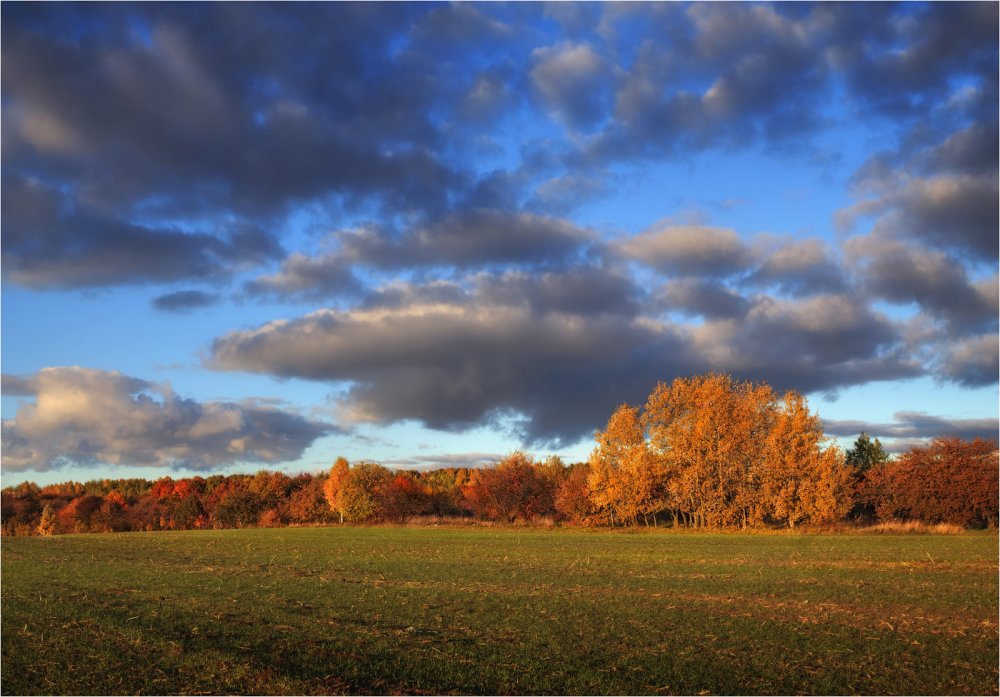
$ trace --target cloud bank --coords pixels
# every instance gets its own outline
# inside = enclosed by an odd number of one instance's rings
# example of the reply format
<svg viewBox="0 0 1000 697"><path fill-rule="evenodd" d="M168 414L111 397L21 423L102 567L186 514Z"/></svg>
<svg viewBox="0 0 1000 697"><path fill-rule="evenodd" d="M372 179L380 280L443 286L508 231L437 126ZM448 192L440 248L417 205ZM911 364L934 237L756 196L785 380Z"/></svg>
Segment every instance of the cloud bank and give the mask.
<svg viewBox="0 0 1000 697"><path fill-rule="evenodd" d="M201 402L176 396L168 385L156 384L117 373L77 367L51 367L30 376L3 376L3 393L34 397L34 403L22 402L15 417L3 422L2 465L5 472L31 470L42 471L66 465L98 463L119 466L159 466L188 469L208 469L244 462L274 464L298 459L318 437L335 431L333 427L273 407L223 402Z"/></svg>

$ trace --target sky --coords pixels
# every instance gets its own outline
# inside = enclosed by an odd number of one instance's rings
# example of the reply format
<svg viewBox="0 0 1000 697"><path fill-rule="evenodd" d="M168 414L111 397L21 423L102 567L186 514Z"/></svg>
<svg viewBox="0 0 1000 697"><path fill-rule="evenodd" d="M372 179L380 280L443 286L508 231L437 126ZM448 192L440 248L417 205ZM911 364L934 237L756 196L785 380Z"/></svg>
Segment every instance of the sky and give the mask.
<svg viewBox="0 0 1000 697"><path fill-rule="evenodd" d="M396 467L477 466L517 449L582 461L617 404L641 404L658 381L715 371L805 394L833 441L847 447L864 430L897 452L942 435L997 437L998 421L998 9L997 3L697 4L665 3L59 4L6 2L2 6L2 238L2 483L325 469L338 456Z"/></svg>

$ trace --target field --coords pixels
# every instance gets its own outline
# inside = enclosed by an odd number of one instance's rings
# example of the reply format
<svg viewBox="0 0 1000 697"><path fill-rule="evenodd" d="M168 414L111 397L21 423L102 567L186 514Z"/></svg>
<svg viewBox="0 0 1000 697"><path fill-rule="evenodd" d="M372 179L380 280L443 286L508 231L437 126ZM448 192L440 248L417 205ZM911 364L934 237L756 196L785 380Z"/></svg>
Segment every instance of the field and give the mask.
<svg viewBox="0 0 1000 697"><path fill-rule="evenodd" d="M998 689L998 542L995 534L931 535L759 535L470 528L363 528L337 527L86 535L2 539L2 690L4 694L208 693L737 694L996 694Z"/></svg>

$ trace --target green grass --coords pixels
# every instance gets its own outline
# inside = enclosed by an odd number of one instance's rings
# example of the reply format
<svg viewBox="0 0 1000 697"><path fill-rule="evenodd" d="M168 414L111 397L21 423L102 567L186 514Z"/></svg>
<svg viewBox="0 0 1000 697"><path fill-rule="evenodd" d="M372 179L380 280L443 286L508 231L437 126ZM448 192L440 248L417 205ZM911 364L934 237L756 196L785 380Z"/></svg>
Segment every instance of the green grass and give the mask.
<svg viewBox="0 0 1000 697"><path fill-rule="evenodd" d="M951 536L759 535L457 528L356 528L352 527L85 535L2 539L2 688L4 694L210 693L735 694L996 694L998 689L998 540L990 533Z"/></svg>

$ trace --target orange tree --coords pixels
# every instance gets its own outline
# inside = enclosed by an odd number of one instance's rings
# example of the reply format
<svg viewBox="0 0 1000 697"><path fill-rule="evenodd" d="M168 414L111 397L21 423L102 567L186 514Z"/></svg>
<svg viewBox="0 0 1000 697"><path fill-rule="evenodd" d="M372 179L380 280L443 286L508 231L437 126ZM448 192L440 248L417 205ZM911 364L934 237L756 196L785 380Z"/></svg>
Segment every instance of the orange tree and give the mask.
<svg viewBox="0 0 1000 697"><path fill-rule="evenodd" d="M730 375L710 374L658 384L642 409L623 404L613 413L606 430L598 432L588 480L591 504L611 522L655 521L658 513L669 513L676 524L717 527L748 527L773 524L823 523L842 517L850 503L850 476L837 449L822 449L823 435L818 417L810 413L803 397L791 391L779 399L767 384L736 381Z"/></svg>

